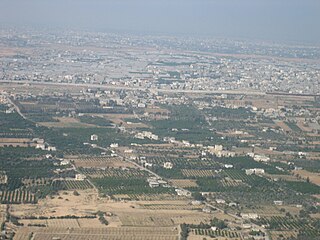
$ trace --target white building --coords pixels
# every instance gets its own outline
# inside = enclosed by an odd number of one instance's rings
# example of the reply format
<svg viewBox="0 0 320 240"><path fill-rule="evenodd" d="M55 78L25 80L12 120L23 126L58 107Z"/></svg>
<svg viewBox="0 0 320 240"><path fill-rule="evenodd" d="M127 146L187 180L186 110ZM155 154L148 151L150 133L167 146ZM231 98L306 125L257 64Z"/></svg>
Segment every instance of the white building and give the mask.
<svg viewBox="0 0 320 240"><path fill-rule="evenodd" d="M98 136L95 134L94 134L90 136L91 141L98 141Z"/></svg>
<svg viewBox="0 0 320 240"><path fill-rule="evenodd" d="M176 192L178 196L185 196L190 197L191 196L191 192L183 189L175 189L175 193Z"/></svg>
<svg viewBox="0 0 320 240"><path fill-rule="evenodd" d="M233 168L233 165L232 164L226 164L223 166L227 169L229 169Z"/></svg>
<svg viewBox="0 0 320 240"><path fill-rule="evenodd" d="M217 199L215 200L217 204L224 204L227 202L225 200L221 199Z"/></svg>
<svg viewBox="0 0 320 240"><path fill-rule="evenodd" d="M70 163L70 161L68 160L62 160L60 163L61 166L69 165Z"/></svg>
<svg viewBox="0 0 320 240"><path fill-rule="evenodd" d="M266 156L262 155L255 155L254 158L255 161L262 162L269 162L270 160L270 158Z"/></svg>
<svg viewBox="0 0 320 240"><path fill-rule="evenodd" d="M75 176L75 180L80 181L81 181L85 180L86 176L82 174L76 174Z"/></svg>
<svg viewBox="0 0 320 240"><path fill-rule="evenodd" d="M170 162L165 162L163 167L166 169L172 169L173 168L173 164Z"/></svg>
<svg viewBox="0 0 320 240"><path fill-rule="evenodd" d="M283 204L283 201L281 201L277 200L279 201L274 201L274 204L280 206L284 205Z"/></svg>
<svg viewBox="0 0 320 240"><path fill-rule="evenodd" d="M151 188L159 187L160 186L159 182L155 181L151 181L150 180L149 185Z"/></svg>
<svg viewBox="0 0 320 240"><path fill-rule="evenodd" d="M221 145L215 145L214 148L215 151L222 151L223 150L223 146Z"/></svg>
<svg viewBox="0 0 320 240"><path fill-rule="evenodd" d="M110 147L113 148L118 148L119 146L119 144L117 143L114 143L110 144Z"/></svg>
<svg viewBox="0 0 320 240"><path fill-rule="evenodd" d="M255 213L243 213L245 214L241 214L241 217L244 219L258 219L259 217L259 215Z"/></svg>
<svg viewBox="0 0 320 240"><path fill-rule="evenodd" d="M46 148L45 144L37 144L35 148L38 149L45 150Z"/></svg>
<svg viewBox="0 0 320 240"><path fill-rule="evenodd" d="M265 172L265 170L263 169L258 168L255 168L251 169L246 169L245 171L247 175L258 174L264 174Z"/></svg>
<svg viewBox="0 0 320 240"><path fill-rule="evenodd" d="M49 151L56 151L56 147L50 146L48 146L47 149Z"/></svg>

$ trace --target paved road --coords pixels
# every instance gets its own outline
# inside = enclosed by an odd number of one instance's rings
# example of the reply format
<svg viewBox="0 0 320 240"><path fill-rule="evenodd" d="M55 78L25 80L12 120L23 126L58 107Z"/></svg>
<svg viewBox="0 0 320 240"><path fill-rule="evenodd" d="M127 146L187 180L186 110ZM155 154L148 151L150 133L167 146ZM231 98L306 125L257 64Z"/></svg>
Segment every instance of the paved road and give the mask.
<svg viewBox="0 0 320 240"><path fill-rule="evenodd" d="M11 104L13 105L16 111L23 119L28 120L26 116L22 113L21 112L19 108L10 97L10 96L7 95L9 94L5 94L5 95L7 99L10 103Z"/></svg>
<svg viewBox="0 0 320 240"><path fill-rule="evenodd" d="M163 178L157 174L149 169L145 167L140 165L124 156L120 154L118 150L117 155L125 161L134 165L139 169L142 170L146 171L152 175L158 178ZM98 148L105 151L109 151L110 149L105 148L98 146L94 147L97 148Z"/></svg>
<svg viewBox="0 0 320 240"><path fill-rule="evenodd" d="M107 89L122 90L151 90L160 92L165 93L178 93L201 94L236 94L257 95L267 95L263 92L262 92L244 89L242 90L192 90L170 89L164 89L152 88L136 87L122 86L107 84L80 84L70 83L48 82L43 82L21 81L12 81L6 80L8 81L0 81L0 85L1 83L22 84L28 84L31 86L64 86L69 87L74 86L72 87L93 88Z"/></svg>

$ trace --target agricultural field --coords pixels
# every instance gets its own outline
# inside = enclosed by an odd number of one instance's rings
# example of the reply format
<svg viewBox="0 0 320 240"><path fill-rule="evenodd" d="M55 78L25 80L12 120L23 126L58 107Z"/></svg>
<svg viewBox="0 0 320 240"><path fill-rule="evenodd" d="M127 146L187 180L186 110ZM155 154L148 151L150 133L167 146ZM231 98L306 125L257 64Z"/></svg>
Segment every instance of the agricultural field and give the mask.
<svg viewBox="0 0 320 240"><path fill-rule="evenodd" d="M215 175L213 170L200 170L186 169L182 169L182 174L186 177L193 177L197 178L206 177L213 177Z"/></svg>
<svg viewBox="0 0 320 240"><path fill-rule="evenodd" d="M56 237L59 237L60 239L81 240L101 240L105 239L106 234L110 240L136 240L140 239L161 240L178 240L178 227L159 227L155 228L149 227L122 227L120 228L106 228L102 229L96 228L88 228L72 229L66 230L66 228L21 228L17 233L14 238L14 240L25 240L27 236L27 238L32 237L36 240L51 240Z"/></svg>
<svg viewBox="0 0 320 240"><path fill-rule="evenodd" d="M289 98L275 98L267 95L251 96L244 94L190 94L170 92L162 93L151 101L144 103L145 97L156 94L142 91L89 89L84 87L63 89L34 86L33 94L23 97L27 90L17 85L16 105L21 111L20 115L11 107L0 105L0 200L3 205L4 226L16 232L15 239L51 240L56 238L76 240L85 239L110 239L190 240L219 239L241 240L249 236L257 236L256 228L276 239L286 238L316 239L319 234L319 154L319 135L314 126L318 125L312 99L301 99L295 107ZM39 138L44 145L56 147L53 151L34 149ZM147 137L140 139L138 133L155 134L158 140L152 140ZM264 169L263 173L246 174L246 169ZM257 219L250 219L246 214L258 215ZM109 97L117 94L119 103ZM266 157L262 162L256 155L262 155ZM188 238L181 237L187 228ZM78 173L83 180L74 180ZM97 135L97 140L91 140L91 135ZM282 106L290 108L287 112ZM44 94L38 97L34 94Z"/></svg>
<svg viewBox="0 0 320 240"><path fill-rule="evenodd" d="M39 123L42 127L43 126L50 128L90 128L94 127L95 126L91 124L86 122L82 122L78 119L70 117L54 117L52 121L48 121L48 122L43 121Z"/></svg>
<svg viewBox="0 0 320 240"><path fill-rule="evenodd" d="M52 184L54 188L64 190L83 190L93 188L93 187L88 181L88 180L79 181L75 180L61 180L63 181L58 180L56 182L55 180Z"/></svg>
<svg viewBox="0 0 320 240"><path fill-rule="evenodd" d="M305 179L309 178L310 182L311 182L319 186L320 186L320 173L307 171L308 170L296 170L298 171L294 171L294 173L299 175L300 176L304 179ZM316 169L313 171L317 171Z"/></svg>
<svg viewBox="0 0 320 240"><path fill-rule="evenodd" d="M33 128L33 124L29 121L22 118L19 114L15 113L11 113L7 114L3 112L0 112L0 138L26 138L30 139L34 136L33 132L31 129Z"/></svg>
<svg viewBox="0 0 320 240"><path fill-rule="evenodd" d="M29 191L20 190L17 190L13 191L0 191L0 200L1 204L12 204L31 203L36 203L37 201L35 194L34 194Z"/></svg>
<svg viewBox="0 0 320 240"><path fill-rule="evenodd" d="M79 117L80 122L85 123L102 127L109 127L113 126L111 121L102 117L91 115L92 116L84 115Z"/></svg>
<svg viewBox="0 0 320 240"><path fill-rule="evenodd" d="M273 230L277 231L281 230L286 231L293 231L298 235L304 236L309 238L312 239L318 236L319 234L319 230L318 228L313 226L313 223L312 223L308 221L304 221L291 216L289 217L273 216L269 218L264 218L264 217L258 220L258 223L261 224L267 225L268 227L271 231Z"/></svg>
<svg viewBox="0 0 320 240"><path fill-rule="evenodd" d="M205 229L191 229L190 238L190 239L194 239L192 237L193 235L198 236L206 237L215 238L221 237L224 239L231 239L238 240L242 239L242 236L240 232L224 230L214 230L216 231Z"/></svg>
<svg viewBox="0 0 320 240"><path fill-rule="evenodd" d="M189 188L198 187L197 182L196 184L196 180L190 179L171 179L170 182L172 185L177 187L184 188Z"/></svg>
<svg viewBox="0 0 320 240"><path fill-rule="evenodd" d="M144 202L138 205L145 209L160 210L178 210L176 211L183 210L198 210L203 208L204 206L205 205L201 203L197 205L193 205L192 203L188 202L189 201L185 199L183 200L170 200L164 201L166 200L158 201L154 200L150 201L142 201Z"/></svg>
<svg viewBox="0 0 320 240"><path fill-rule="evenodd" d="M145 178L129 177L131 175L123 175L125 176L114 178L116 177L109 177L90 179L97 187L101 193L109 195L120 194L126 194L130 195L131 194L135 195L144 194L152 194L173 193L173 189L171 188L159 187L155 188L151 188Z"/></svg>
<svg viewBox="0 0 320 240"><path fill-rule="evenodd" d="M83 171L91 171L90 168L94 169L95 168L111 168L109 167L116 168L122 168L120 167L129 168L136 168L133 164L126 162L122 160L118 157L106 157L96 156L92 156L90 157L89 157L70 158L70 160L74 162L75 166L80 169L83 169Z"/></svg>
<svg viewBox="0 0 320 240"><path fill-rule="evenodd" d="M285 123L292 131L300 133L298 132L301 132L301 130L296 123L292 122L285 122Z"/></svg>
<svg viewBox="0 0 320 240"><path fill-rule="evenodd" d="M143 172L134 168L133 169L127 168L123 170L123 169L116 168L112 168L108 167L108 168L101 169L87 168L82 168L80 169L82 173L91 178L95 178L112 177L120 177L126 175L129 177L142 177L146 176L146 173Z"/></svg>

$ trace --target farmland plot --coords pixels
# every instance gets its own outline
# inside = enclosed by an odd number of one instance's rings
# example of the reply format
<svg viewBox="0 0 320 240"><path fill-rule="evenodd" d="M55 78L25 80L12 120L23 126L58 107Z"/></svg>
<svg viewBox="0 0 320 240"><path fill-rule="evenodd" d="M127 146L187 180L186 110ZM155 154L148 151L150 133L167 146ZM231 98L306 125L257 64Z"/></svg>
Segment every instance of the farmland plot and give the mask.
<svg viewBox="0 0 320 240"><path fill-rule="evenodd" d="M121 160L120 158L114 157L84 157L86 158L82 158L72 159L77 167L88 168L99 168L118 167L126 167L135 168L135 166L134 165Z"/></svg>
<svg viewBox="0 0 320 240"><path fill-rule="evenodd" d="M36 196L30 192L29 191L21 190L16 190L14 191L1 191L0 194L0 200L2 204L12 204L29 203L36 203L37 201Z"/></svg>
<svg viewBox="0 0 320 240"><path fill-rule="evenodd" d="M199 170L187 169L183 169L181 170L183 175L187 177L209 177L214 176L214 171L212 170Z"/></svg>
<svg viewBox="0 0 320 240"><path fill-rule="evenodd" d="M196 184L196 180L190 179L174 179L170 180L170 181L173 186L184 188L198 187L197 182Z"/></svg>
<svg viewBox="0 0 320 240"><path fill-rule="evenodd" d="M63 240L130 240L179 240L178 233L178 227L156 227L158 228L150 227L121 227L117 228L74 228L69 229L65 228L20 228L14 238L14 240L25 240L31 237L35 240L51 240L55 238Z"/></svg>
<svg viewBox="0 0 320 240"><path fill-rule="evenodd" d="M53 182L53 186L58 189L73 190L83 190L93 188L93 187L88 181L88 180L79 181L75 180L61 180L63 181L58 180Z"/></svg>
<svg viewBox="0 0 320 240"><path fill-rule="evenodd" d="M89 177L94 178L113 177L120 177L124 175L126 175L134 177L141 177L146 176L146 173L142 171L135 169L120 169L112 168L98 169L88 168L84 168L80 170L82 171L82 173Z"/></svg>
<svg viewBox="0 0 320 240"><path fill-rule="evenodd" d="M215 230L215 231L207 229L191 229L191 235L197 235L206 236L210 236L210 238L221 237L225 238L226 239L231 239L238 240L242 239L242 237L241 233L235 231L223 230Z"/></svg>

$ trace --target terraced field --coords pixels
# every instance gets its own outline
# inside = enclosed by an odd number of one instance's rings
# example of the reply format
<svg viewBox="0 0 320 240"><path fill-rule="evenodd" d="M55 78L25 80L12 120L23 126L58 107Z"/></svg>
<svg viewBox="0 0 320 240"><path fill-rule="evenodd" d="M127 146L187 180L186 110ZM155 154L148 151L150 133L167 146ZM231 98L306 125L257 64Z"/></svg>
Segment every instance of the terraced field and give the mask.
<svg viewBox="0 0 320 240"><path fill-rule="evenodd" d="M62 228L20 228L14 238L14 240L25 240L31 238L35 240L50 240L54 239L65 240L178 240L178 227L156 227L158 228L150 227L123 227L119 228L100 228L96 229L92 228L70 229Z"/></svg>

